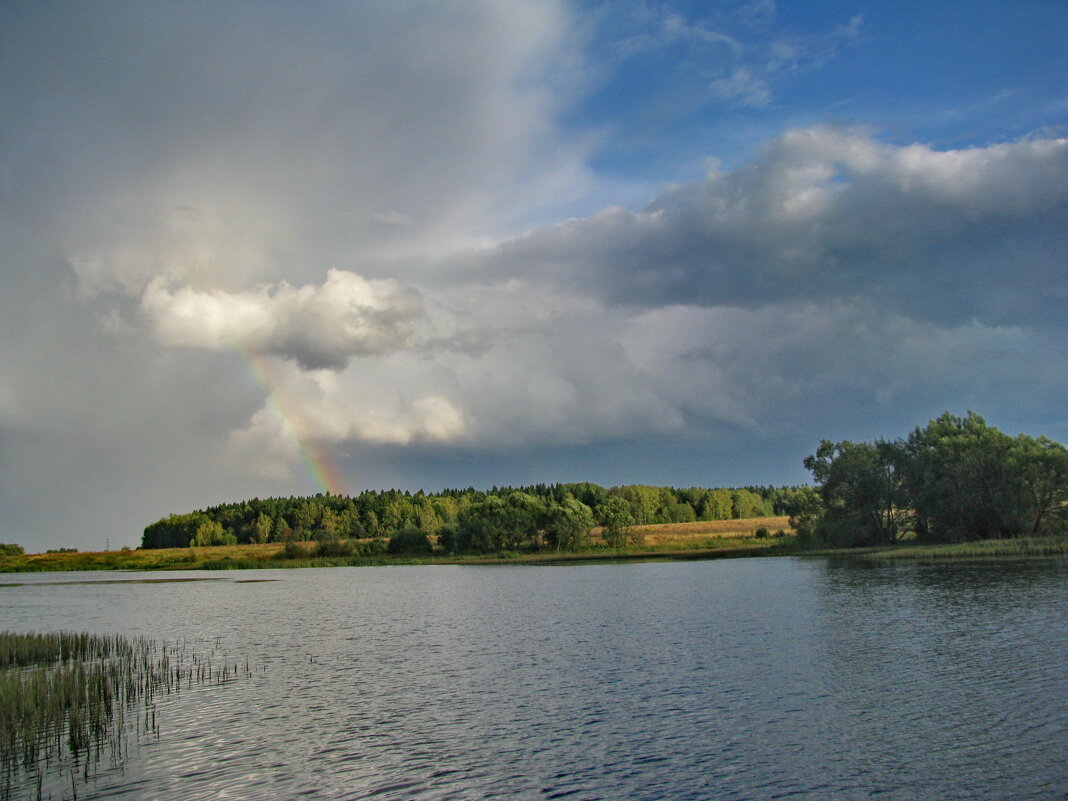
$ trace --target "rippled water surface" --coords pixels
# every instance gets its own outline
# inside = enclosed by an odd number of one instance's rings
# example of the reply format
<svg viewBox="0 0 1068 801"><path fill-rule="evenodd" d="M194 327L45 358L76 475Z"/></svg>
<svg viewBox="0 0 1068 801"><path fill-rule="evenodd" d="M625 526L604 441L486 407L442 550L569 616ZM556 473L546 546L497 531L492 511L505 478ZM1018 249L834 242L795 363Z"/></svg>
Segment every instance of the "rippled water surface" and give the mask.
<svg viewBox="0 0 1068 801"><path fill-rule="evenodd" d="M728 561L536 567L388 567L175 574L216 580L175 583L51 583L62 580L159 578L161 574L44 574L0 577L0 591L0 628L25 631L71 629L200 641L252 666L252 675L222 686L195 688L158 704L160 736L133 743L126 763L77 788L78 799L775 799L1068 799L1068 563L1056 561L887 566L784 558ZM73 797L69 781L44 788L55 798Z"/></svg>

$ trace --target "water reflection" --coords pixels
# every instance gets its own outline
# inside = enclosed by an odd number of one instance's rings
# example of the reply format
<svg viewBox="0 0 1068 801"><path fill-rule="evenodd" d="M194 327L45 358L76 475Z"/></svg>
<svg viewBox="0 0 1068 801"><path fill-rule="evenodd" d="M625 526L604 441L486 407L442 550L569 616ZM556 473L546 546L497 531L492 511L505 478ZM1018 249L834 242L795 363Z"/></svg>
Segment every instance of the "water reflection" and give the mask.
<svg viewBox="0 0 1068 801"><path fill-rule="evenodd" d="M850 752L867 754L866 770L934 795L945 785L946 774L956 776L967 797L1063 797L1066 786L1060 760L1050 749L1051 743L1065 744L1064 720L1068 720L1068 696L1062 690L1061 674L1068 665L1068 565L1055 561L1017 561L950 564L877 564L840 560L820 562L814 587L819 604L821 627L817 640L822 644L828 685L834 688L832 719L851 742Z"/></svg>
<svg viewBox="0 0 1068 801"><path fill-rule="evenodd" d="M161 739L144 745L124 776L105 777L87 797L180 799L191 798L439 799L506 798L706 799L711 798L1059 798L1068 793L1059 764L1068 742L1064 727L1068 578L1063 564L880 566L786 559L545 567L422 567L240 572L233 579L272 578L274 582L18 587L0 593L0 609L10 628L70 628L172 637L215 637L262 669L250 680L195 699L178 698L161 708Z"/></svg>

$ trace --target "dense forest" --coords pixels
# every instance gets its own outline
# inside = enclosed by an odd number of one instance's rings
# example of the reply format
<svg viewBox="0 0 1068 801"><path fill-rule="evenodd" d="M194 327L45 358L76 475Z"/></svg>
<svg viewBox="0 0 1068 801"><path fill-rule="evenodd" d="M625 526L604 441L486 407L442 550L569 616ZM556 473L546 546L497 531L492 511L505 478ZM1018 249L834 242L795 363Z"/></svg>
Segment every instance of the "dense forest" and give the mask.
<svg viewBox="0 0 1068 801"><path fill-rule="evenodd" d="M785 513L797 503L798 488L754 487L731 489L676 488L636 485L609 488L587 483L495 488L488 491L449 489L433 494L393 490L364 492L356 496L321 494L311 497L268 498L221 505L186 514L174 514L144 528L142 548L161 548L246 543L316 541L324 554L347 546L331 544L373 539L381 541L361 547L380 548L385 541L412 552L428 546L427 535L434 535L439 547L456 553L543 549L572 550L581 546L594 526L602 526L605 539L611 544L624 545L630 525L744 518Z"/></svg>
<svg viewBox="0 0 1068 801"><path fill-rule="evenodd" d="M1068 449L1046 437L1010 436L987 424L982 417L970 412L963 419L947 412L903 439L859 443L825 441L804 461L818 486L795 493L790 520L802 539L844 546L880 545L907 538L923 542L957 542L1062 533L1068 532Z"/></svg>
<svg viewBox="0 0 1068 801"><path fill-rule="evenodd" d="M144 528L143 549L276 542L295 548L297 542L314 541L317 556L346 556L386 552L417 553L435 547L453 553L488 553L504 551L575 550L585 547L595 526L606 543L620 548L632 541L634 525L734 519L788 514L801 543L852 546L885 545L904 539L936 543L1068 533L1068 449L1048 438L1006 435L972 412L961 418L947 412L902 439L854 443L825 441L803 463L812 472L815 486L703 489L632 485L608 488L588 483L457 489L431 493L392 490L364 492L356 496L325 494L308 497L255 499L167 517Z"/></svg>

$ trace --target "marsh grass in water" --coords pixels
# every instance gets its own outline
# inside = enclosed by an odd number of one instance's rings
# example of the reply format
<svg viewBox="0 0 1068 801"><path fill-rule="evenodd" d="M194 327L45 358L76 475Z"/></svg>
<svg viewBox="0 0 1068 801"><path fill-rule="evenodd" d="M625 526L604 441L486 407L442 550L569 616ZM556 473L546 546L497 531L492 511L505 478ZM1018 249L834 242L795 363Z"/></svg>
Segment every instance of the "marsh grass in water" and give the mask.
<svg viewBox="0 0 1068 801"><path fill-rule="evenodd" d="M891 548L874 549L866 555L870 558L885 559L971 559L994 558L1068 556L1068 537L1055 535L1042 537L1024 537L1008 539L981 540L972 542L926 545L904 545Z"/></svg>
<svg viewBox="0 0 1068 801"><path fill-rule="evenodd" d="M29 634L5 632L0 633L0 799L9 799L20 788L26 788L40 797L45 779L51 774L69 777L73 797L77 797L77 781L89 781L102 761L121 767L131 733L138 738L159 736L155 700L197 685L224 683L251 672L248 666L227 660L222 666L197 653L188 642L160 643L150 639L68 632Z"/></svg>

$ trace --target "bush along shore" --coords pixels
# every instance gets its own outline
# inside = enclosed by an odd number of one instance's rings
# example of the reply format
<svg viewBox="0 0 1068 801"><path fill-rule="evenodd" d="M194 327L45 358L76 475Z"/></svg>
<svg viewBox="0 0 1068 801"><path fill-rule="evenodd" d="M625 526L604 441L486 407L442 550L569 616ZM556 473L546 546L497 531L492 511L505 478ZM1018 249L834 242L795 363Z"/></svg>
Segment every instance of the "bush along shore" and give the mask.
<svg viewBox="0 0 1068 801"><path fill-rule="evenodd" d="M45 781L50 779L66 786L76 799L78 783L92 779L101 764L121 768L129 737L159 737L156 700L197 685L225 683L250 672L249 666L227 661L221 664L196 652L189 643L160 643L149 639L67 632L45 634L4 632L0 634L0 800L27 789L40 798Z"/></svg>

